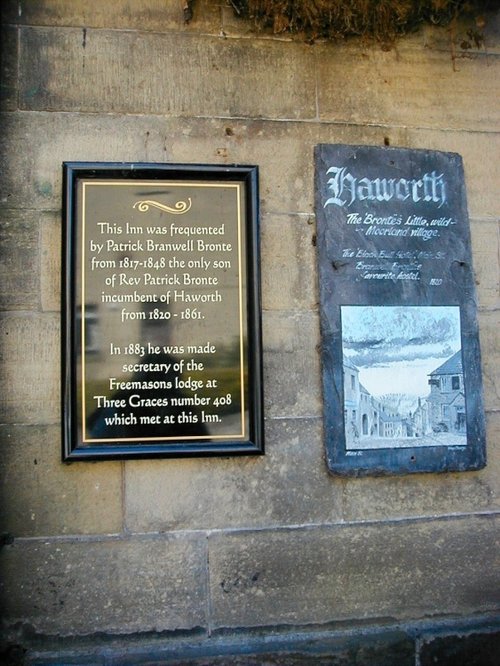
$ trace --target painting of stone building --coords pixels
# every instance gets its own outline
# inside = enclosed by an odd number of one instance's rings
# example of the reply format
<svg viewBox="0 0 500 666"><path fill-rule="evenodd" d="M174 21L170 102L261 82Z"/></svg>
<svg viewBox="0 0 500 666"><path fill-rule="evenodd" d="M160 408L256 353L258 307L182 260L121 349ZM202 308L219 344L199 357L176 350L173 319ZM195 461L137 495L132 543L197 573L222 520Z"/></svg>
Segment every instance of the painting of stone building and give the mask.
<svg viewBox="0 0 500 666"><path fill-rule="evenodd" d="M342 306L344 421L346 449L395 448L442 445L447 446L466 445L466 410L461 349L460 313L458 307L408 306Z"/></svg>
<svg viewBox="0 0 500 666"><path fill-rule="evenodd" d="M429 376L430 393L428 400L430 411L430 421L434 432L451 432L466 433L466 413L464 379L461 350L459 350L444 363L433 371Z"/></svg>

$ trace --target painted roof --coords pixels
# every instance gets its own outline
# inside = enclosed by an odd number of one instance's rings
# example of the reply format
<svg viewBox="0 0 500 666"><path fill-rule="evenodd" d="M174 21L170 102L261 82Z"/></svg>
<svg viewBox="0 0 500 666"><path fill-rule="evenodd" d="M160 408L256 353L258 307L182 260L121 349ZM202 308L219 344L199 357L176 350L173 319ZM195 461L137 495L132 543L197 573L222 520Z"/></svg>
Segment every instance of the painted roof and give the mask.
<svg viewBox="0 0 500 666"><path fill-rule="evenodd" d="M343 356L343 362L344 366L354 370L359 371L357 367L349 360L349 358L344 355Z"/></svg>
<svg viewBox="0 0 500 666"><path fill-rule="evenodd" d="M436 375L440 375L463 374L462 358L462 354L460 349L444 363L436 369L430 373L430 376Z"/></svg>
<svg viewBox="0 0 500 666"><path fill-rule="evenodd" d="M455 395L449 404L451 405L455 405L456 407L461 406L465 406L465 396L463 392L459 392L456 396Z"/></svg>

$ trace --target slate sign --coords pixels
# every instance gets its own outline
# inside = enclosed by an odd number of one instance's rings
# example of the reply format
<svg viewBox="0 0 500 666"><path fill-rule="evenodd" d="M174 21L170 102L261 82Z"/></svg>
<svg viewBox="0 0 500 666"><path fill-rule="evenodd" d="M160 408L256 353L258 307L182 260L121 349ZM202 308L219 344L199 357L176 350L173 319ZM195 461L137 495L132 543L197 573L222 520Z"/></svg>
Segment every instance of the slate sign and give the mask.
<svg viewBox="0 0 500 666"><path fill-rule="evenodd" d="M172 164L68 163L64 165L65 219L65 251L63 359L64 461L200 455L254 454L263 452L262 388L258 240L257 166L205 166Z"/></svg>
<svg viewBox="0 0 500 666"><path fill-rule="evenodd" d="M318 145L315 152L317 237L320 289L325 434L328 468L342 475L396 474L477 469L485 466L485 430L476 303L462 161L459 155L433 151L341 145Z"/></svg>

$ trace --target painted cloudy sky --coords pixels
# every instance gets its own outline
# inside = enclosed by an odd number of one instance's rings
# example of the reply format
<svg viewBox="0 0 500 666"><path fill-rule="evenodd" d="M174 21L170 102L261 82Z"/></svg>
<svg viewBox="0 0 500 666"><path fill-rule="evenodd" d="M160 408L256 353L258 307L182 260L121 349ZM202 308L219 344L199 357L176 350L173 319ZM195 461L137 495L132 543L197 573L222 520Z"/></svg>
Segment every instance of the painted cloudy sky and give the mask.
<svg viewBox="0 0 500 666"><path fill-rule="evenodd" d="M429 394L428 375L461 348L459 307L409 306L341 306L343 352L360 371L360 382L375 396L390 393L402 393L424 397Z"/></svg>

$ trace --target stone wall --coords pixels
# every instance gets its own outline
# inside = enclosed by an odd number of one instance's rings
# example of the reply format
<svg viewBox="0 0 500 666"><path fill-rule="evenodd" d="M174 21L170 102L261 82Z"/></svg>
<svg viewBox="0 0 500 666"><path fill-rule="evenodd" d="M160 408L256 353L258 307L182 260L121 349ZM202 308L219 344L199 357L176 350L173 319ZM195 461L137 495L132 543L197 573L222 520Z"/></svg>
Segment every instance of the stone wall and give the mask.
<svg viewBox="0 0 500 666"><path fill-rule="evenodd" d="M416 626L425 620L491 618L499 604L498 527L500 472L500 376L499 321L500 33L497 19L488 24L485 47L472 53L451 49L447 33L426 29L403 39L390 52L356 41L310 44L253 32L251 25L236 18L225 0L196 0L194 20L185 26L178 0L117 0L93 3L82 0L7 0L2 3L3 25L1 143L1 402L1 532L5 534L1 557L6 641L32 646L40 636L146 635L150 632L188 632L203 645L228 632L306 627ZM61 169L62 161L132 161L259 164L260 183L266 456L257 458L221 458L61 464L60 391ZM324 460L313 182L313 147L320 142L401 146L459 152L464 160L478 296L488 441L488 465L482 472L341 480L328 474Z"/></svg>

